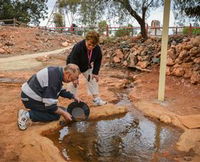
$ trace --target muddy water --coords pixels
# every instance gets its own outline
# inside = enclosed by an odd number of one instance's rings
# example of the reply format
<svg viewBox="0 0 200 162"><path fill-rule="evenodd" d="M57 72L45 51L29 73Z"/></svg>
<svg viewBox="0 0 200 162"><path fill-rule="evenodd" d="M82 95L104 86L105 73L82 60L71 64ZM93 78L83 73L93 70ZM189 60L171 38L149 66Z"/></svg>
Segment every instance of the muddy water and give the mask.
<svg viewBox="0 0 200 162"><path fill-rule="evenodd" d="M180 135L180 131L174 128L165 125L159 122L153 121L146 118L138 111L134 110L134 111L128 113L123 116L118 116L114 118L107 119L99 121L94 121L76 122L69 125L53 133L48 135L49 138L54 141L55 145L59 147L61 153L66 160L77 161L86 161L97 162L95 161L109 162L113 161L118 162L134 161L135 162L158 161L162 161L166 162L175 160L178 154L175 149L175 143ZM130 102L124 94L121 101L117 105L125 105L132 106Z"/></svg>

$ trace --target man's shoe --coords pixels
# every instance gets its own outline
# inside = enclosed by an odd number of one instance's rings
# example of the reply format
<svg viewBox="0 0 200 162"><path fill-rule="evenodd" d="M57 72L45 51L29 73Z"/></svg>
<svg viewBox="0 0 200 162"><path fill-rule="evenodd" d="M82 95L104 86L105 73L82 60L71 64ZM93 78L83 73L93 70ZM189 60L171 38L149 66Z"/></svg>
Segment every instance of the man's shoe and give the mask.
<svg viewBox="0 0 200 162"><path fill-rule="evenodd" d="M101 106L107 104L107 102L102 100L100 97L98 97L93 100L95 106Z"/></svg>
<svg viewBox="0 0 200 162"><path fill-rule="evenodd" d="M18 126L20 130L26 130L31 123L31 120L28 113L29 113L29 112L22 109L20 109L18 113Z"/></svg>

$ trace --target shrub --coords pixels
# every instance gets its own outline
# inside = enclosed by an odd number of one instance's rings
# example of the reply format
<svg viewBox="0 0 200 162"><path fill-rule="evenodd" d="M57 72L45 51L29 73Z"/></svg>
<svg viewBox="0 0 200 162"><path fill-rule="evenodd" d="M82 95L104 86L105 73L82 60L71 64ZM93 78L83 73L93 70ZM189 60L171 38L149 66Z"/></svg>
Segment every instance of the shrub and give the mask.
<svg viewBox="0 0 200 162"><path fill-rule="evenodd" d="M107 23L105 20L100 22L99 21L98 27L99 33L102 34L106 31Z"/></svg>
<svg viewBox="0 0 200 162"><path fill-rule="evenodd" d="M115 32L115 36L117 37L130 36L130 35L132 31L132 29L130 28L131 29L127 28L122 28L120 29ZM129 23L128 27L131 27L133 26L130 24Z"/></svg>
<svg viewBox="0 0 200 162"><path fill-rule="evenodd" d="M200 28L192 28L192 34L195 35L200 35ZM190 27L184 27L183 32L183 34L190 34Z"/></svg>

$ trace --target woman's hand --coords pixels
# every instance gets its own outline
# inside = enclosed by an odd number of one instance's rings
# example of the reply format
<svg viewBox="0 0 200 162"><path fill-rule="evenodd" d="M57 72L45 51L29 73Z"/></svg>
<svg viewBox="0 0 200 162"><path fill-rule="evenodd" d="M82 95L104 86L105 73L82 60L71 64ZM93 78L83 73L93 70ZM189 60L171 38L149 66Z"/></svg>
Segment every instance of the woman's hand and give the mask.
<svg viewBox="0 0 200 162"><path fill-rule="evenodd" d="M92 79L96 79L97 83L99 80L99 76L98 75L92 74Z"/></svg>

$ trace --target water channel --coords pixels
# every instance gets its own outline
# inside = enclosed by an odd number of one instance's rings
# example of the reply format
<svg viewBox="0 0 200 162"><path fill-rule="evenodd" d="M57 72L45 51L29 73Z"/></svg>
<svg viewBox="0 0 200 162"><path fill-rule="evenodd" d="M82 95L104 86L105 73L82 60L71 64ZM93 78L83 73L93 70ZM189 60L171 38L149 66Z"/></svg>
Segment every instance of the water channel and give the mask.
<svg viewBox="0 0 200 162"><path fill-rule="evenodd" d="M89 121L75 122L68 125L60 129L61 130L54 131L47 135L54 143L60 150L62 155L65 159L70 161L91 162L109 162L113 161L118 162L125 162L129 161L134 162L140 162L157 161L168 162L175 161L178 153L175 149L175 144L179 137L182 132L176 128L171 127L157 121L151 120L143 116L144 115L135 109L122 116L116 116L113 118L107 118L103 120L97 121ZM120 105L133 106L125 94L123 94L120 101L115 105Z"/></svg>

